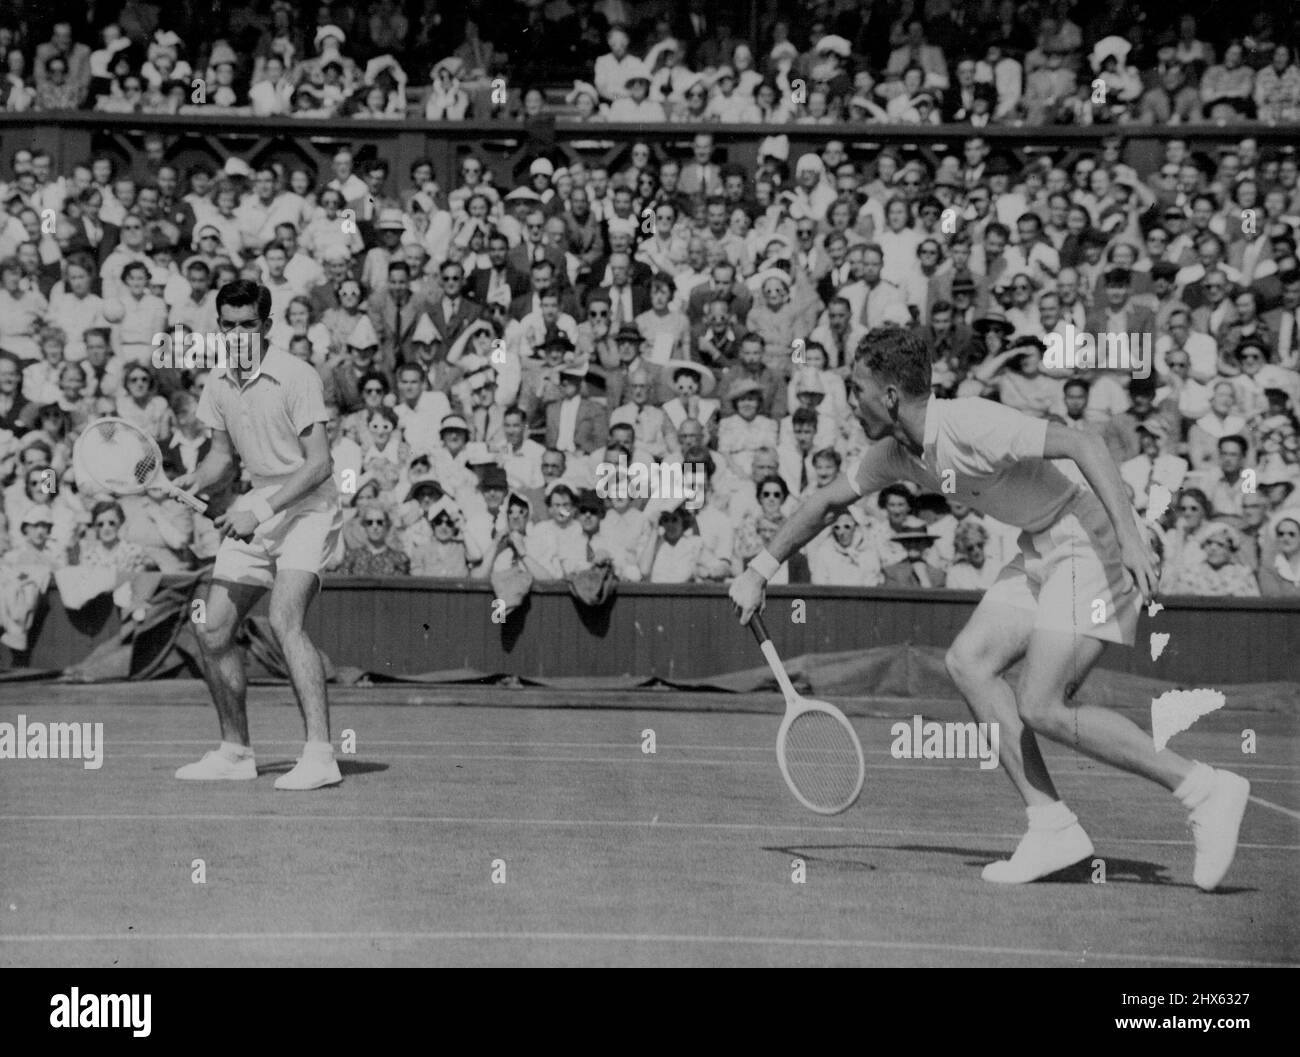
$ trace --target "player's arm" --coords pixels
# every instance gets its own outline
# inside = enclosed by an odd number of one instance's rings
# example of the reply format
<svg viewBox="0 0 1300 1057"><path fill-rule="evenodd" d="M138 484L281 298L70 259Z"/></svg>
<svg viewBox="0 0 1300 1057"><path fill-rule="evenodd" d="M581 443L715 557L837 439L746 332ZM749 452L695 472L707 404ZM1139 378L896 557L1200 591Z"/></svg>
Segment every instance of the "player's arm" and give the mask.
<svg viewBox="0 0 1300 1057"><path fill-rule="evenodd" d="M225 482L234 468L234 455L229 433L223 430L213 428L211 435L211 443L208 453L194 472L175 478L173 483L183 490L196 494L202 494Z"/></svg>
<svg viewBox="0 0 1300 1057"><path fill-rule="evenodd" d="M312 492L332 476L333 470L332 456L324 423L319 421L314 423L299 435L299 442L304 461L267 500L273 513L278 513Z"/></svg>
<svg viewBox="0 0 1300 1057"><path fill-rule="evenodd" d="M1132 576L1137 589L1144 599L1152 598L1158 584L1150 552L1134 517L1119 470L1104 441L1097 435L1048 423L1043 455L1046 459L1068 458L1074 461L1103 505L1115 529L1121 548L1121 560Z"/></svg>
<svg viewBox="0 0 1300 1057"><path fill-rule="evenodd" d="M762 609L766 583L782 564L824 529L828 518L835 516L861 498L857 484L842 476L803 500L782 526L766 550L759 553L733 582L729 594L739 613L741 624L747 624L754 613Z"/></svg>

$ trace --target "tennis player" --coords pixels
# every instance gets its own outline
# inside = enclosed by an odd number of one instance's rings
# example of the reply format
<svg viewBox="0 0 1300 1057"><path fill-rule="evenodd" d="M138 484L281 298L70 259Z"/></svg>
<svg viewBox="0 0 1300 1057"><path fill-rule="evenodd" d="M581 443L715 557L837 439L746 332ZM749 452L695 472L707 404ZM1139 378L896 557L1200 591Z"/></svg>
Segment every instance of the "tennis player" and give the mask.
<svg viewBox="0 0 1300 1057"><path fill-rule="evenodd" d="M248 733L244 660L235 642L236 631L259 598L270 588L270 622L283 651L306 730L306 743L297 765L274 781L276 790L310 790L342 782L331 744L323 662L304 629L305 614L319 587L320 573L342 549L342 512L332 473L321 378L308 363L269 343L272 299L268 288L240 279L221 287L216 299L219 327L228 336L242 336L263 354L245 371L236 363L213 371L199 400L198 418L212 429L211 451L193 473L175 479L178 486L198 494L223 482L232 470L236 453L251 475L253 488L214 522L224 538L218 551L204 621L195 625L205 662L205 678L214 699L223 740L219 748L177 771L176 778L190 780L248 780L258 777Z"/></svg>
<svg viewBox="0 0 1300 1057"><path fill-rule="evenodd" d="M873 442L854 479L840 478L807 497L729 591L743 624L763 606L765 583L785 560L822 530L827 520L861 498L901 479L952 497L1021 530L1019 554L1005 567L947 653L947 667L978 721L1000 724L1000 761L1027 806L1028 829L1012 856L984 867L985 881L1028 883L1093 855L1093 844L1052 783L1035 738L1035 732L1165 786L1189 810L1195 845L1194 882L1205 891L1217 887L1231 866L1249 793L1247 780L1155 747L1151 735L1117 712L1095 705L1076 705L1070 699L1108 642L1134 643L1139 605L1154 594L1154 566L1117 468L1099 437L1025 416L1003 405L977 398L942 400L931 396L931 353L919 335L897 328L878 328L862 339L851 379L855 413ZM1068 479L1051 459L1073 460L1092 491ZM1014 689L1003 675L1019 659L1024 663Z"/></svg>

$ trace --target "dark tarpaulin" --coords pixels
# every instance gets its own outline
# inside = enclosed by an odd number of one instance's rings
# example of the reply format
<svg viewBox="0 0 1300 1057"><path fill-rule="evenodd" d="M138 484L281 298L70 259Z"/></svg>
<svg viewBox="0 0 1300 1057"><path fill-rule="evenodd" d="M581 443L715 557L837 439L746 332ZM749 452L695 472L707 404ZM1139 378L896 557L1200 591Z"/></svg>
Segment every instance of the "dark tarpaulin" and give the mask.
<svg viewBox="0 0 1300 1057"><path fill-rule="evenodd" d="M16 669L0 674L0 681L12 682L59 678L73 683L201 677L202 671L191 606L210 571L206 569L161 584L145 606L142 620L127 620L116 637L96 647L85 659L62 672ZM790 676L801 693L837 697L956 700L960 697L946 670L941 648L906 643L864 650L805 655L785 660ZM536 678L466 669L392 674L336 666L323 655L328 681L341 685L423 684L428 685L470 684L613 692L636 689L695 690L743 694L778 690L766 665L697 679L666 679L634 676ZM1171 689L1189 689L1151 678L1097 668L1087 678L1075 697L1080 703L1138 706ZM250 682L286 682L288 677L283 655L265 617L249 617L238 636L246 652ZM1300 713L1300 686L1293 683L1251 683L1216 687L1228 696L1227 708Z"/></svg>

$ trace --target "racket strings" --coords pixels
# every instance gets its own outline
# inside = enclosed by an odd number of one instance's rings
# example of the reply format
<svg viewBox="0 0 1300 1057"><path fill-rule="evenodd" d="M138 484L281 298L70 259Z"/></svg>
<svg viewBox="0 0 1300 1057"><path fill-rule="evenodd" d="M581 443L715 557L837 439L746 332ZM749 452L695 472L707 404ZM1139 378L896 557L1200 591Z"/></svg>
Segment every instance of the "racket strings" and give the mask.
<svg viewBox="0 0 1300 1057"><path fill-rule="evenodd" d="M147 437L120 423L108 421L101 421L89 425L79 440L77 457L80 466L91 479L109 490L139 491L156 477L159 464L157 453Z"/></svg>
<svg viewBox="0 0 1300 1057"><path fill-rule="evenodd" d="M852 800L857 792L860 774L858 750L852 734L834 717L824 712L810 711L797 715L788 729L783 747L787 771L791 782L807 801L825 810L841 808Z"/></svg>

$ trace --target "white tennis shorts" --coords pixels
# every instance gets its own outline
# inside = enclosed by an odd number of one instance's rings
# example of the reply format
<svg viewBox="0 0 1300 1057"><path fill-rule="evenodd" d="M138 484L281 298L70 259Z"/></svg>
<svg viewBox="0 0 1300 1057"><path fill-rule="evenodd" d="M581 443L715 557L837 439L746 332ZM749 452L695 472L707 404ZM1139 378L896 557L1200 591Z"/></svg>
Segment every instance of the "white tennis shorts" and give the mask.
<svg viewBox="0 0 1300 1057"><path fill-rule="evenodd" d="M212 578L234 583L270 588L278 570L299 570L312 573L319 578L323 570L341 557L343 550L343 515L337 499L331 495L309 496L263 523L250 541L227 538L220 544ZM230 509L246 509L254 496L268 497L278 490L279 484L256 489L237 499Z"/></svg>
<svg viewBox="0 0 1300 1057"><path fill-rule="evenodd" d="M1019 538L1020 553L1002 569L993 586L986 593L986 599L1035 613L1035 628L1091 637L1133 646L1141 601L1137 590L1127 587L1131 578L1121 563L1119 541L1103 505L1093 493L1084 489L1052 526L1038 533L1022 532Z"/></svg>

